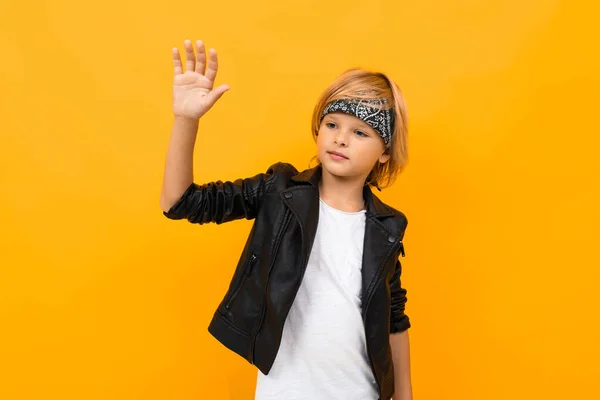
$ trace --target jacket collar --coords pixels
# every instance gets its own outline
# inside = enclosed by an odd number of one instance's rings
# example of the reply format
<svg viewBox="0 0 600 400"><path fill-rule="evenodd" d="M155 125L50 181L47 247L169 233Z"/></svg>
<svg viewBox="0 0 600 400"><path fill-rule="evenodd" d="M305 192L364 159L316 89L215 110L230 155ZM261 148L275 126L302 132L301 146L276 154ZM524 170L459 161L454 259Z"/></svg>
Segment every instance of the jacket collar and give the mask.
<svg viewBox="0 0 600 400"><path fill-rule="evenodd" d="M378 218L389 217L394 216L393 211L386 205L373 193L368 185L364 185L363 190L363 196L367 205L367 214L372 215ZM311 185L318 190L318 185L322 172L322 167L320 164L312 168L304 170L291 178L294 181L300 183L306 183Z"/></svg>

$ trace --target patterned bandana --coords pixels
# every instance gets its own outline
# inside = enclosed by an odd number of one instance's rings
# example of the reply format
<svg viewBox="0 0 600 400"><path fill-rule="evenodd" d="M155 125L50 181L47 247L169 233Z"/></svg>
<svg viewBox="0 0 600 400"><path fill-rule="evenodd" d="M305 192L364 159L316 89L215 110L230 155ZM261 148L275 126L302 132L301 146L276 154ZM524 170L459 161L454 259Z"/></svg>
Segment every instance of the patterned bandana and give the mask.
<svg viewBox="0 0 600 400"><path fill-rule="evenodd" d="M352 98L350 99L339 99L332 102L327 105L322 112L320 120L322 120L326 114L334 112L342 112L356 116L368 124L379 133L384 141L386 148L390 147L395 118L393 109L384 110L382 105L388 102L386 98L370 100L368 99L358 99Z"/></svg>

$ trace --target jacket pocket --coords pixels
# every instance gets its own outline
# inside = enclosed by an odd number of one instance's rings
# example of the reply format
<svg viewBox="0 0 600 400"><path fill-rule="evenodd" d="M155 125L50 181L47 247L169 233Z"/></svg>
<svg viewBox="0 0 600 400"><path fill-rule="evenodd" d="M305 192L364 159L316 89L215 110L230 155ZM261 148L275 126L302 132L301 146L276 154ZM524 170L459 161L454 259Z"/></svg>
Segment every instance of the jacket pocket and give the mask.
<svg viewBox="0 0 600 400"><path fill-rule="evenodd" d="M235 299L246 280L250 274L253 266L257 260L257 256L254 254L252 254L244 269L242 276L239 281L224 307L229 310L232 303Z"/></svg>

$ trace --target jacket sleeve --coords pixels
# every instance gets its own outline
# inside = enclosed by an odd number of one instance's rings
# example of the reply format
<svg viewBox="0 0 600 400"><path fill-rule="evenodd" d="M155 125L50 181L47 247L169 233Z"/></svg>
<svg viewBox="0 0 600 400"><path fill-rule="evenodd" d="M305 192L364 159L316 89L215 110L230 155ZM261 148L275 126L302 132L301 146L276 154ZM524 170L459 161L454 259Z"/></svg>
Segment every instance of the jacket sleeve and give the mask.
<svg viewBox="0 0 600 400"><path fill-rule="evenodd" d="M390 333L402 332L411 327L410 319L405 313L405 305L407 301L407 290L402 287L401 279L402 269L402 265L399 258L396 261L394 273L390 281L390 295L391 299L390 316ZM405 226L400 238L401 253L404 257L404 246L402 242L408 221L404 215L405 222L404 223Z"/></svg>
<svg viewBox="0 0 600 400"><path fill-rule="evenodd" d="M266 172L247 178L239 178L233 181L224 181L219 180L202 184L192 183L186 190L181 197L168 211L163 213L167 218L175 220L186 219L191 223L205 224L209 222L219 224L242 218L251 219L255 218L263 202L264 197L271 187L276 179L281 177L285 165L281 163L275 163L268 168Z"/></svg>
<svg viewBox="0 0 600 400"><path fill-rule="evenodd" d="M395 271L390 282L391 301L390 322L390 333L402 332L411 327L410 321L408 315L405 314L405 305L407 301L407 295L406 297L407 290L402 287L400 278L402 269L401 262L397 259Z"/></svg>

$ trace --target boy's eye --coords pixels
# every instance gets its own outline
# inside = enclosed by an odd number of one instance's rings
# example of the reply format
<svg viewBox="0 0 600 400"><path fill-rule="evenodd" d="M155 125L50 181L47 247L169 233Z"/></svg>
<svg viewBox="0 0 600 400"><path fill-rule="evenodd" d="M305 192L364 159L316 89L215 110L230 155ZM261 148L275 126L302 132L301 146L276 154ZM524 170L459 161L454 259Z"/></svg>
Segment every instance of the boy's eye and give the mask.
<svg viewBox="0 0 600 400"><path fill-rule="evenodd" d="M357 131L357 135L358 134L362 136L368 136L367 134L361 131Z"/></svg>
<svg viewBox="0 0 600 400"><path fill-rule="evenodd" d="M335 124L331 122L330 122L325 125L329 127L332 128L332 125L335 126Z"/></svg>

